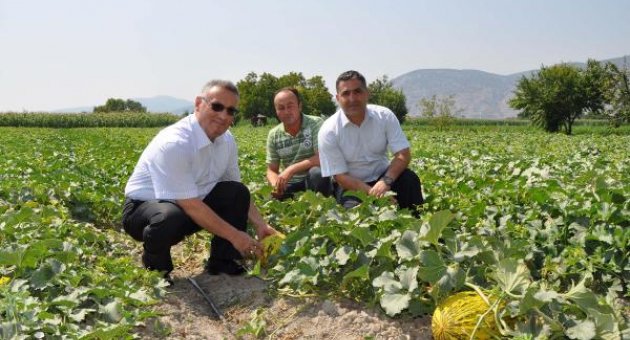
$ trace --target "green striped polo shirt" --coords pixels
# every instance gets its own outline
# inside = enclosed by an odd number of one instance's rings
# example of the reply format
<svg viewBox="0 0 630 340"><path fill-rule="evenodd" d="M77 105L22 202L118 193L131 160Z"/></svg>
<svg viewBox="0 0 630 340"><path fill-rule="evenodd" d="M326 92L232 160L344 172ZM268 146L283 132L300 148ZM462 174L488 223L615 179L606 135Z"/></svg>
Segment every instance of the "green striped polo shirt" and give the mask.
<svg viewBox="0 0 630 340"><path fill-rule="evenodd" d="M312 157L318 149L317 141L319 128L324 121L319 117L302 114L302 120L301 129L295 137L286 132L282 123L271 129L268 135L266 150L266 164L279 164L281 170L290 165ZM303 172L294 176L290 179L289 183L299 182L305 179L307 172Z"/></svg>

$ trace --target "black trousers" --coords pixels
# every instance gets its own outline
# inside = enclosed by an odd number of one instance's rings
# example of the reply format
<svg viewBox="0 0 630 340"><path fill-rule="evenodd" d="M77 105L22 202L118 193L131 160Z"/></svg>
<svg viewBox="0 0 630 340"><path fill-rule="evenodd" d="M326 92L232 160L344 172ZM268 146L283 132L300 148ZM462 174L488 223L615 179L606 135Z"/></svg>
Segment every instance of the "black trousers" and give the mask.
<svg viewBox="0 0 630 340"><path fill-rule="evenodd" d="M399 176L391 185L391 190L396 193L396 199L400 208L406 208L411 210L415 217L420 216L417 209L424 201L421 190L421 183L419 178L414 172L407 168ZM361 200L354 196L348 195L344 195L345 191L342 187L335 183L335 197L338 203L348 209L356 206L360 204ZM376 181L365 183L372 186L386 173L383 173Z"/></svg>
<svg viewBox="0 0 630 340"><path fill-rule="evenodd" d="M322 177L320 167L312 167L303 181L289 184L280 198L279 196L279 200L283 200L294 197L295 193L307 190L311 190L320 193L326 197L331 196L333 190L331 178L329 177Z"/></svg>
<svg viewBox="0 0 630 340"><path fill-rule="evenodd" d="M186 237L202 229L176 204L170 201L158 200L143 201L126 199L123 210L123 226L125 231L136 240L143 242L144 249L142 258L144 266L148 269L169 272L173 270L170 248L180 242ZM203 200L217 215L236 228L242 231L246 231L250 198L250 194L248 188L240 182L218 182L213 189ZM229 241L215 235L212 240L211 245L210 257L216 259L238 259L242 256Z"/></svg>

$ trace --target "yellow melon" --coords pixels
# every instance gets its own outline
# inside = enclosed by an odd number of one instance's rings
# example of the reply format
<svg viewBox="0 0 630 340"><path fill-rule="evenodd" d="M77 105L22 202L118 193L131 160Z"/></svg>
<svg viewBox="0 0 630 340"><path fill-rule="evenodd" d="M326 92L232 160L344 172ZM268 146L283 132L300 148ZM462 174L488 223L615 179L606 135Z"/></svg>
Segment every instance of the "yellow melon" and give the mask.
<svg viewBox="0 0 630 340"><path fill-rule="evenodd" d="M473 291L468 291L455 294L447 298L437 306L433 314L432 321L432 331L434 339L441 340L470 339L480 317L486 313L485 316L474 334L474 339L491 339L500 335L495 321L493 311L488 311L490 307L483 298ZM494 301L491 297L490 301Z"/></svg>
<svg viewBox="0 0 630 340"><path fill-rule="evenodd" d="M263 250L263 256L261 259L261 265L266 266L269 256L276 254L279 250L281 246L283 241L287 237L280 232L276 233L266 237L262 240Z"/></svg>

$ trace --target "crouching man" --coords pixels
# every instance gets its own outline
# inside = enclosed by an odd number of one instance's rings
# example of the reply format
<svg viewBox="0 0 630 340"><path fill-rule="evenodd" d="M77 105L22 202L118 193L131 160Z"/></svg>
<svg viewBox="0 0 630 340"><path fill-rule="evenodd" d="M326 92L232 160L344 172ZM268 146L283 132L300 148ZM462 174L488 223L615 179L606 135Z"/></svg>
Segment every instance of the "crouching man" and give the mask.
<svg viewBox="0 0 630 340"><path fill-rule="evenodd" d="M276 232L263 218L251 200L249 189L241 182L235 139L228 130L236 115L239 96L237 88L230 81L214 80L207 83L195 100L194 114L186 117L159 132L143 152L125 188L125 201L123 213L123 229L136 240L143 242L142 264L148 269L162 272L167 280L173 268L170 248L188 236L204 228L213 235L210 254L206 267L208 273L238 275L245 271L235 260L248 256L262 256L262 247L258 240ZM257 239L252 238L246 231L248 220L255 226Z"/></svg>
<svg viewBox="0 0 630 340"><path fill-rule="evenodd" d="M369 94L365 78L358 71L348 71L341 74L336 80L337 100L341 108L324 122L319 132L318 139L322 172L323 176L335 176L335 195L338 202L348 209L361 203L360 199L354 196L345 194L346 191L360 191L375 197L382 197L390 190L396 193L396 200L401 208L409 208L414 215L419 216L418 208L423 202L420 179L416 174L408 168L411 158L410 145L402 130L397 118L389 108L376 105L368 105ZM388 150L393 154L392 160L388 160Z"/></svg>
<svg viewBox="0 0 630 340"><path fill-rule="evenodd" d="M330 196L332 189L330 177L322 177L321 173L317 140L318 132L323 120L319 117L302 114L302 103L299 93L296 88L288 87L279 90L274 97L274 107L278 118L281 123L272 129L268 133L266 158L267 166L267 180L273 188L272 195L276 198L282 200L292 197L295 193L306 190L312 190L321 193L325 196Z"/></svg>

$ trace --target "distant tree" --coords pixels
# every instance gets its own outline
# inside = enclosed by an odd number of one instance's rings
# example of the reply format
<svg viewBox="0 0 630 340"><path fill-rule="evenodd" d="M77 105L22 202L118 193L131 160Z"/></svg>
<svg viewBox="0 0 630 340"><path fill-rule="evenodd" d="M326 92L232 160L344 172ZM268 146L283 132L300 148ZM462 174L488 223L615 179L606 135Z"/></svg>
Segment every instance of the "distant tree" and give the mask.
<svg viewBox="0 0 630 340"><path fill-rule="evenodd" d="M146 112L147 110L142 104L136 101L129 99L125 100L116 98L109 98L104 105L94 107L93 112L96 113L119 112L123 112L127 111L134 112Z"/></svg>
<svg viewBox="0 0 630 340"><path fill-rule="evenodd" d="M291 72L278 78L268 73L263 73L260 77L255 73L251 72L243 79L237 83L240 94L240 109L243 118L250 120L255 116L262 115L269 117L275 117L275 109L273 105L273 96L278 89L290 86L297 88L301 95L303 102L303 112L307 114L316 115L330 115L334 112L336 108L331 95L328 91L321 76L315 76L307 80L301 73Z"/></svg>
<svg viewBox="0 0 630 340"><path fill-rule="evenodd" d="M320 116L331 116L336 110L336 106L332 99L332 96L326 86L322 76L314 76L307 80L305 86L304 91L302 91L304 104L303 111L311 115Z"/></svg>
<svg viewBox="0 0 630 340"><path fill-rule="evenodd" d="M604 111L605 115L615 127L617 127L624 123L630 122L630 71L627 66L627 64L622 68L617 67L616 65L609 62L605 66L606 74L607 76L605 80L605 96L607 104Z"/></svg>
<svg viewBox="0 0 630 340"><path fill-rule="evenodd" d="M560 64L549 67L542 66L540 71L529 78L523 76L517 85L514 97L508 102L512 108L522 110L520 117L528 118L535 124L550 132L557 132L562 129L568 134L572 134L572 126L576 119L588 112L598 112L603 109L604 102L602 76L599 63L589 59L586 70L567 64Z"/></svg>
<svg viewBox="0 0 630 340"><path fill-rule="evenodd" d="M277 88L279 89L284 87L288 87L290 86L298 88L298 89L306 87L306 80L301 72L290 72L289 74L283 75L278 78Z"/></svg>
<svg viewBox="0 0 630 340"><path fill-rule="evenodd" d="M455 105L455 96L451 95L446 97L438 97L435 95L429 98L421 98L418 104L422 116L428 119L431 124L435 126L440 130L450 125L455 121L456 117L462 110L457 108Z"/></svg>
<svg viewBox="0 0 630 340"><path fill-rule="evenodd" d="M385 75L380 78L378 78L368 85L368 89L370 94L370 98L369 102L375 104L387 107L394 112L400 123L403 123L408 112L406 105L406 98L402 91L402 90L394 88L392 83L387 79L389 78Z"/></svg>
<svg viewBox="0 0 630 340"><path fill-rule="evenodd" d="M273 117L275 111L273 107L273 95L278 87L277 83L278 79L274 76L268 73L264 73L259 77L256 73L252 72L236 84L240 94L240 98L239 105L240 111L239 115L243 118L249 120L254 116L260 115L264 115L269 117Z"/></svg>

